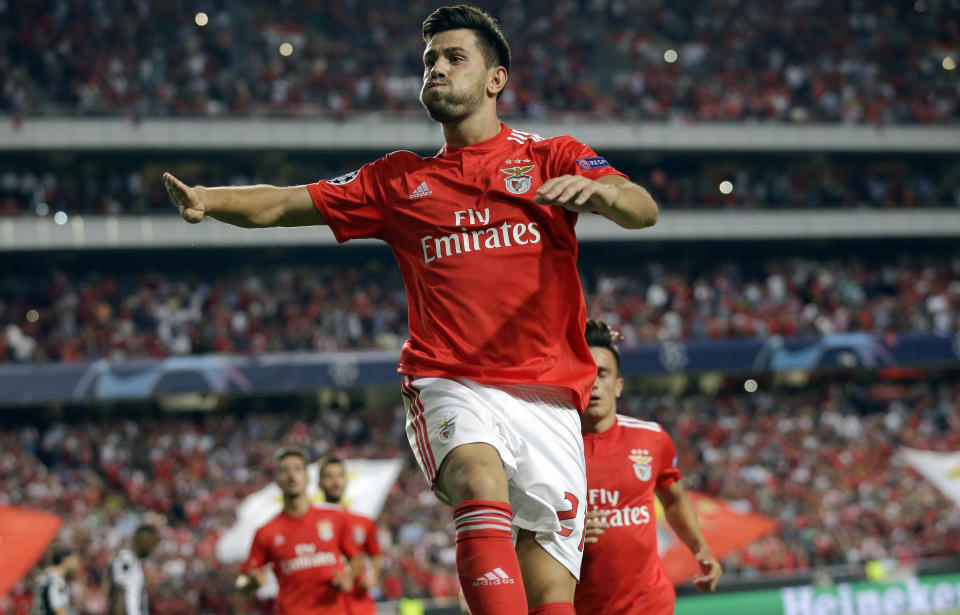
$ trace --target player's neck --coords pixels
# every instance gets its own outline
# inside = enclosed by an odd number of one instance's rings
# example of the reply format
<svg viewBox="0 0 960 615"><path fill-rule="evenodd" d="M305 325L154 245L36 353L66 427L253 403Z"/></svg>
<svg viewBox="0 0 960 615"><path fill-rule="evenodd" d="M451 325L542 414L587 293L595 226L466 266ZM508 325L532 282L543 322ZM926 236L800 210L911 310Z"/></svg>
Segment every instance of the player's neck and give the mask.
<svg viewBox="0 0 960 615"><path fill-rule="evenodd" d="M456 148L465 147L494 137L503 129L495 112L493 113L475 113L456 121L443 123L442 127L446 146Z"/></svg>
<svg viewBox="0 0 960 615"><path fill-rule="evenodd" d="M284 505L283 512L288 515L296 517L302 517L310 507L310 502L305 493L294 496L284 496Z"/></svg>
<svg viewBox="0 0 960 615"><path fill-rule="evenodd" d="M597 434L605 432L611 428L616 424L616 412L614 411L597 421L581 420L582 432L586 433Z"/></svg>

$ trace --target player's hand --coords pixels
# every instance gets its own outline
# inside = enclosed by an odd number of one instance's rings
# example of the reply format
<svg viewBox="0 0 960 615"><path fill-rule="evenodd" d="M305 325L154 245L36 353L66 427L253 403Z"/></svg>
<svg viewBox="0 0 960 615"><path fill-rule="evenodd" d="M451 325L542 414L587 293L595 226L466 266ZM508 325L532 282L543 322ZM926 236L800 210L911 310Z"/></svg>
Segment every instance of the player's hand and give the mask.
<svg viewBox="0 0 960 615"><path fill-rule="evenodd" d="M166 171L163 175L165 186L168 193L179 209L180 213L184 220L191 223L198 223L204 218L205 208L195 187L189 187L174 176Z"/></svg>
<svg viewBox="0 0 960 615"><path fill-rule="evenodd" d="M607 209L614 203L618 194L618 188L614 185L591 180L583 176L575 175L563 175L547 180L537 191L537 195L533 200L534 204L547 205L557 205L578 213L587 213Z"/></svg>
<svg viewBox="0 0 960 615"><path fill-rule="evenodd" d="M246 596L250 596L254 594L258 588L266 582L266 573L262 570L257 570L247 574L241 574L237 577L235 585L240 594Z"/></svg>
<svg viewBox="0 0 960 615"><path fill-rule="evenodd" d="M344 593L349 592L353 589L353 581L348 572L341 572L333 577L331 581L332 585Z"/></svg>
<svg viewBox="0 0 960 615"><path fill-rule="evenodd" d="M719 562L709 550L703 550L696 554L697 563L702 574L694 578L694 585L701 591L707 593L713 592L723 573L722 568Z"/></svg>
<svg viewBox="0 0 960 615"><path fill-rule="evenodd" d="M602 510L595 510L586 512L585 525L585 534L584 543L591 544L598 542L599 536L603 535L610 526L606 519L608 511Z"/></svg>

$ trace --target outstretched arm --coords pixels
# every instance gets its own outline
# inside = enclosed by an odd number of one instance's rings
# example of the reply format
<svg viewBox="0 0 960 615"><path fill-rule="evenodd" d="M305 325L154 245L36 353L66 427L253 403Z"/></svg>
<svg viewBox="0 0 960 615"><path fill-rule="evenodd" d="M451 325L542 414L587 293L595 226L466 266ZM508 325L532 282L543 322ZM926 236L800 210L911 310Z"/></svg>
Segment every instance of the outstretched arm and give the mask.
<svg viewBox="0 0 960 615"><path fill-rule="evenodd" d="M695 556L702 574L694 579L695 586L703 592L713 592L722 574L722 569L720 564L713 555L700 529L696 514L691 501L678 480L665 489L656 488L656 495L663 506L666 518L670 525L679 537Z"/></svg>
<svg viewBox="0 0 960 615"><path fill-rule="evenodd" d="M596 180L592 180L580 175L564 175L548 179L539 189L533 203L544 205L558 205L575 212L582 213L597 212L625 228L636 229L653 226L658 218L658 206L647 190L618 175L606 175Z"/></svg>
<svg viewBox="0 0 960 615"><path fill-rule="evenodd" d="M325 223L321 215L314 205L306 186L280 187L265 185L222 187L187 186L170 173L164 173L163 178L167 190L185 220L192 223L198 223L207 215L220 221L244 228L321 225Z"/></svg>

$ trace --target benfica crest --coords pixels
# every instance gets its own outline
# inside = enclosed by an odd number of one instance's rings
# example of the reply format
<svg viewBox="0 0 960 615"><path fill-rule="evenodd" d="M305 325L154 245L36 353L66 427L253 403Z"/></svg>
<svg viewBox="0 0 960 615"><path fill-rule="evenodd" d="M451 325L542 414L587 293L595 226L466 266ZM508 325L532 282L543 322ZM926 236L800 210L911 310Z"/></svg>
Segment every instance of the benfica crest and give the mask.
<svg viewBox="0 0 960 615"><path fill-rule="evenodd" d="M317 529L319 538L324 541L329 541L333 539L333 526L331 522L327 521L317 522Z"/></svg>
<svg viewBox="0 0 960 615"><path fill-rule="evenodd" d="M451 416L444 421L440 426L439 431L439 437L441 441L446 442L452 437L455 430L455 416Z"/></svg>
<svg viewBox="0 0 960 615"><path fill-rule="evenodd" d="M535 168L535 164L499 169L508 176L504 179L507 191L516 194L522 194L528 191L532 184L532 177L527 174Z"/></svg>
<svg viewBox="0 0 960 615"><path fill-rule="evenodd" d="M650 456L646 450L634 450L629 457L633 464L633 469L636 476L639 480L644 481L650 480L652 472L651 468L652 456Z"/></svg>

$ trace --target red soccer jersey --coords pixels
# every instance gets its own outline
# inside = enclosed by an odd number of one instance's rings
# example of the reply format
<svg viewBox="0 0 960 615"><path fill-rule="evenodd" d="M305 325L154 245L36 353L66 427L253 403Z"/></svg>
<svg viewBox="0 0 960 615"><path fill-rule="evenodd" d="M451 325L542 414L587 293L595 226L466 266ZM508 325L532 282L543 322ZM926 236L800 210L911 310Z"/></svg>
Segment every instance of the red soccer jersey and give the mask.
<svg viewBox="0 0 960 615"><path fill-rule="evenodd" d="M413 377L468 378L486 384L546 384L569 388L579 409L584 409L597 372L584 337L586 310L576 265L578 250L574 229L578 215L559 206L534 205L537 190L548 178L575 173L593 179L618 172L588 147L568 136L547 139L503 126L501 132L490 139L462 148L444 148L435 156L424 158L407 151L394 152L344 176L307 186L315 204L339 242L357 238L377 238L389 244L400 267L408 298L410 338L402 349L398 372Z"/></svg>
<svg viewBox="0 0 960 615"><path fill-rule="evenodd" d="M272 563L279 585L279 591L274 610L277 615L314 615L347 614L345 596L330 583L334 576L344 570L341 554L350 558L357 554L358 548L347 530L344 510L339 507L321 505L309 508L301 519L282 512L257 530L248 558L242 569L247 571Z"/></svg>
<svg viewBox="0 0 960 615"><path fill-rule="evenodd" d="M574 598L577 615L666 615L674 613L675 592L657 552L657 530L655 508L655 488L666 488L681 478L672 441L659 424L619 415L612 429L597 434L584 433L588 494L588 510L608 510L606 518L610 526L597 543L585 545L580 581Z"/></svg>
<svg viewBox="0 0 960 615"><path fill-rule="evenodd" d="M373 519L355 512L347 511L347 529L354 543L358 545L360 551L371 557L381 553L377 534L378 530ZM347 595L347 599L350 615L372 615L377 612L376 605L368 590L361 585L360 581L367 573L365 566L359 576L354 590Z"/></svg>

